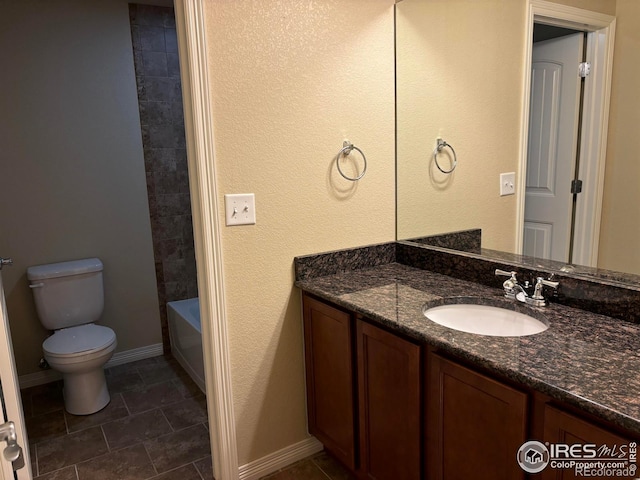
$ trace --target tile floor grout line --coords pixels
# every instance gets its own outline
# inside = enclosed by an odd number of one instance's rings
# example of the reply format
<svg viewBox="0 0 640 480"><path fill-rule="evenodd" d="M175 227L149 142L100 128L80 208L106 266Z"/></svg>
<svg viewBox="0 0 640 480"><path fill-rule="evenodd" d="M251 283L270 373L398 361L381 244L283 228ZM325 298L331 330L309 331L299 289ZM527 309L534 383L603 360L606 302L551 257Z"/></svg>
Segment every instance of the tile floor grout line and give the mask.
<svg viewBox="0 0 640 480"><path fill-rule="evenodd" d="M102 424L98 426L100 429L107 448L107 452L111 454L112 450L103 427L104 424Z"/></svg>
<svg viewBox="0 0 640 480"><path fill-rule="evenodd" d="M162 408L174 406L184 400L185 400L183 397L182 399L162 405L157 405L141 411L132 413L131 415L138 415L143 413L147 413L153 410L158 409L162 409Z"/></svg>
<svg viewBox="0 0 640 480"><path fill-rule="evenodd" d="M210 453L210 455L206 455L203 457L194 461L193 463L196 469L196 470L202 478L204 480L209 480L204 477L204 473L199 469L196 463L196 462L200 462L204 460L208 459L211 464L212 472L213 470L213 457Z"/></svg>
<svg viewBox="0 0 640 480"><path fill-rule="evenodd" d="M106 453L99 454L81 461L74 464L70 464L75 468L77 474L78 480L80 480L79 475L78 466L81 464L88 463L102 457L108 456L111 452L107 451ZM65 468L69 466L69 465L66 466L62 468ZM108 449L108 445L107 443L107 447Z"/></svg>
<svg viewBox="0 0 640 480"><path fill-rule="evenodd" d="M322 475L323 475L329 480L333 480L331 476L324 471L321 467L315 460L316 459L312 457L310 460L312 464L313 465L320 471Z"/></svg>
<svg viewBox="0 0 640 480"><path fill-rule="evenodd" d="M65 430L66 434L70 434L71 433L70 431L69 424L67 420L67 414L66 410L63 405L62 414L63 412L63 418L65 425Z"/></svg>
<svg viewBox="0 0 640 480"><path fill-rule="evenodd" d="M119 393L122 399L123 403L124 406L128 414L128 416L130 416L132 415L131 411L128 406L124 396L123 393L124 392L121 392Z"/></svg>
<svg viewBox="0 0 640 480"><path fill-rule="evenodd" d="M151 465L155 472L155 475L152 477L149 478L153 478L158 475L159 475L158 469L157 469L155 464L153 461L145 443L147 443L144 441L142 442L141 443L143 448L151 464Z"/></svg>
<svg viewBox="0 0 640 480"><path fill-rule="evenodd" d="M36 476L39 476L39 469L37 451L38 451L37 444L38 443L34 443L33 445L33 449L29 446L28 445L30 455L34 456L35 464ZM32 451L33 450L35 450L35 453Z"/></svg>
<svg viewBox="0 0 640 480"><path fill-rule="evenodd" d="M197 460L196 460L191 464L193 465L201 480L208 480L206 479L205 479L203 474L198 467L196 463L197 462L202 460L207 457L203 457L203 459Z"/></svg>
<svg viewBox="0 0 640 480"><path fill-rule="evenodd" d="M173 433L174 432L175 434L176 430L171 423L165 413L162 407L158 407L158 409L169 426Z"/></svg>
<svg viewBox="0 0 640 480"><path fill-rule="evenodd" d="M95 412L95 414L99 413L103 411L111 405L114 400L114 396L120 396L128 414L124 417L113 419L105 419L104 421L91 425L85 426L74 431L68 433L77 433L96 427L102 427L102 426L113 421L121 419L131 415L128 409L124 403L124 398L119 392L118 394L114 394L110 400L110 403L98 412ZM66 409L64 412L65 423L67 423ZM94 414L90 414L86 416L93 415ZM66 429L69 430L69 428Z"/></svg>

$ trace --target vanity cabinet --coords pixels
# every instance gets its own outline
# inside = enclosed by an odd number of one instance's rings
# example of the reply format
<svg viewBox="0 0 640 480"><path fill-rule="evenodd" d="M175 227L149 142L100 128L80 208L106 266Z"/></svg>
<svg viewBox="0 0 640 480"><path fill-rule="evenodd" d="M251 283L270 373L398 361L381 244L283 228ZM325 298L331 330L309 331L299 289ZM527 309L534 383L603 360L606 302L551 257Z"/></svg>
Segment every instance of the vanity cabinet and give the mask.
<svg viewBox="0 0 640 480"><path fill-rule="evenodd" d="M428 358L427 401L428 405L426 421L427 440L426 444L428 479L449 480L466 478L500 480L524 479L524 472L516 462L515 453L526 440L528 396L522 392L435 354L430 354Z"/></svg>
<svg viewBox="0 0 640 480"><path fill-rule="evenodd" d="M514 480L527 478L516 460L516 453L525 441L534 439L551 443L611 445L627 445L638 438L624 438L601 426L606 423L594 419L595 424L570 412L576 409L533 390L497 380L444 355L433 348L381 327L359 315L311 297L305 293L303 297L306 372L309 430L323 443L326 449L361 479L392 480L456 480L465 478L499 480ZM572 470L547 469L530 477L545 480L562 480L574 478Z"/></svg>
<svg viewBox="0 0 640 480"><path fill-rule="evenodd" d="M610 447L628 445L631 441L615 434L583 419L549 405L545 405L544 414L544 441L549 443L578 444L594 444L598 446L605 445ZM540 475L541 480L566 480L585 477L576 477L573 469L556 469L546 468Z"/></svg>
<svg viewBox="0 0 640 480"><path fill-rule="evenodd" d="M353 315L305 295L303 299L307 400L309 430L335 457L351 470L356 471L356 423L355 374L353 325L354 319Z"/></svg>
<svg viewBox="0 0 640 480"><path fill-rule="evenodd" d="M421 476L421 402L421 349L419 345L381 329L362 320L357 320L358 391L359 421L361 463L360 468L365 478L383 480L419 480Z"/></svg>
<svg viewBox="0 0 640 480"><path fill-rule="evenodd" d="M303 299L307 395L309 430L324 444L325 448L360 478L383 480L420 480L421 476L422 401L421 392L421 347L417 344L393 334L338 308L304 295Z"/></svg>

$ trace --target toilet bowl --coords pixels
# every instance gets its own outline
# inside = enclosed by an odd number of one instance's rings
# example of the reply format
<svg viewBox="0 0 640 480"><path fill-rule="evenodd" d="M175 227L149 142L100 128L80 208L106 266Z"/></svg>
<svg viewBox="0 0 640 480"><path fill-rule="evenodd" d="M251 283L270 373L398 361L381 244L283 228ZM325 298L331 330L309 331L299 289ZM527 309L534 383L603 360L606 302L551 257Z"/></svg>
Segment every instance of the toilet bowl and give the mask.
<svg viewBox="0 0 640 480"><path fill-rule="evenodd" d="M45 359L51 367L63 375L65 409L70 413L77 415L84 415L94 413L105 407L110 402L110 396L107 389L103 366L111 357L117 345L115 333L109 328L92 324L60 329L45 340L42 347Z"/></svg>
<svg viewBox="0 0 640 480"><path fill-rule="evenodd" d="M42 343L43 354L50 367L62 374L65 409L71 414L84 415L95 413L109 404L110 398L104 374L104 365L111 357L117 345L116 335L111 328L94 324L102 314L104 303L103 281L102 276L103 265L99 259L93 258L31 267L26 272L33 293L39 319L45 328L55 331Z"/></svg>

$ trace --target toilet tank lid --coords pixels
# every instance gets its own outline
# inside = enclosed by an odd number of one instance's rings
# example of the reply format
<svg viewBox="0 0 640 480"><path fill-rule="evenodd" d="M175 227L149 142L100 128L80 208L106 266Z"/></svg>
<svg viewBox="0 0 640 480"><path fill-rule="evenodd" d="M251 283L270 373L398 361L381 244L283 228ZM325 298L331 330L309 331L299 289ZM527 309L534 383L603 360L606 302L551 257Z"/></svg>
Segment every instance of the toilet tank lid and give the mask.
<svg viewBox="0 0 640 480"><path fill-rule="evenodd" d="M27 276L28 280L40 280L81 274L95 272L103 270L103 263L97 258L85 259L49 264L28 267L27 272Z"/></svg>

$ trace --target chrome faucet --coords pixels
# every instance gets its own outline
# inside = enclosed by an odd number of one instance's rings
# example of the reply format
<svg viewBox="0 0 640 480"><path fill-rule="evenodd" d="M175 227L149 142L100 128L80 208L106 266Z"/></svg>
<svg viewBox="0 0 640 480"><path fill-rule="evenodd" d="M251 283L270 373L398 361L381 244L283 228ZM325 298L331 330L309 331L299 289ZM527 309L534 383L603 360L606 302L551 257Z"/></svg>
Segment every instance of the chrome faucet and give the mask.
<svg viewBox="0 0 640 480"><path fill-rule="evenodd" d="M557 282L545 279L542 277L536 277L536 283L534 289L534 293L527 303L531 304L535 306L547 306L547 301L542 293L543 289L543 286L547 286L557 290L560 282Z"/></svg>
<svg viewBox="0 0 640 480"><path fill-rule="evenodd" d="M517 272L513 271L509 272L498 269L495 269L495 276L507 276L511 277L503 282L503 286L505 293L505 297L508 298L515 299L516 293L516 288L519 287L522 291L523 289L518 283L516 276Z"/></svg>
<svg viewBox="0 0 640 480"><path fill-rule="evenodd" d="M530 305L539 307L547 305L547 301L543 295L543 286L548 286L557 289L560 283L545 279L537 276L532 297L527 293L526 288L529 288L529 282L525 280L524 286L519 283L516 277L517 272L511 270L510 272L496 269L495 276L508 276L510 278L503 282L504 294L506 298L514 299Z"/></svg>

